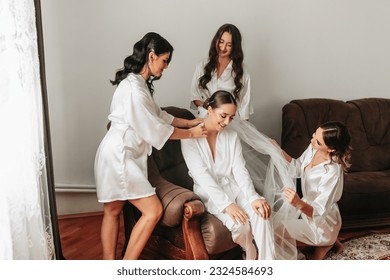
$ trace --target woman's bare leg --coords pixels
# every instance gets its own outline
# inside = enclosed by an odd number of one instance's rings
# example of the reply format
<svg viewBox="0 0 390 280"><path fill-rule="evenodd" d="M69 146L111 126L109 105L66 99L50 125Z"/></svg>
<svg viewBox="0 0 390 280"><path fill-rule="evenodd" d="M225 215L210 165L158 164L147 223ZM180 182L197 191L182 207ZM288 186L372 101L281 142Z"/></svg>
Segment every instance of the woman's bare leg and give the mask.
<svg viewBox="0 0 390 280"><path fill-rule="evenodd" d="M102 223L101 228L101 237L103 256L103 260L114 260L116 256L116 249L118 237L120 221L119 220L122 209L124 205L125 201L115 201L113 202L104 203L104 214Z"/></svg>
<svg viewBox="0 0 390 280"><path fill-rule="evenodd" d="M162 215L163 209L160 201L156 195L152 196L133 200L129 200L142 214L140 218L135 225L132 230L125 254L123 259L132 260L138 259L148 240L151 235L153 230L160 219Z"/></svg>
<svg viewBox="0 0 390 280"><path fill-rule="evenodd" d="M315 249L313 255L312 254L311 259L316 260L320 260L324 259L326 255L330 250L334 248L336 251L335 253L336 255L341 253L344 249L344 245L338 240L336 240L336 241L333 245L325 246L321 246L315 247Z"/></svg>
<svg viewBox="0 0 390 280"><path fill-rule="evenodd" d="M310 257L309 259L314 260L322 260L324 259L326 255L330 250L333 246L334 245L331 245L327 246L316 246L314 252Z"/></svg>

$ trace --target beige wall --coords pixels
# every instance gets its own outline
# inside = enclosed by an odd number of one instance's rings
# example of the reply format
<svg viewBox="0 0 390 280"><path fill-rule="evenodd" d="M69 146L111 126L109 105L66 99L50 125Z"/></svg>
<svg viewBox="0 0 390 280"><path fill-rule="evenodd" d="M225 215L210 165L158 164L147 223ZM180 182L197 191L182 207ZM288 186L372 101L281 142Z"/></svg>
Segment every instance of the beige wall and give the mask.
<svg viewBox="0 0 390 280"><path fill-rule="evenodd" d="M170 41L175 49L172 62L162 79L155 83L156 91L155 99L161 106L170 105L188 107L189 88L195 64L206 56L211 39L218 27L227 22L237 25L242 33L246 64L251 74L255 113L252 120L259 130L274 138L279 139L281 130L281 110L283 105L293 99L313 97L324 97L346 100L365 97L390 97L390 36L390 1L382 0L212 0L159 0L141 1L119 0L42 0L46 65L54 160L55 181L58 188L90 191L94 188L93 163L96 150L104 134L111 97L114 89L109 83L125 57L131 53L133 44L149 31L158 32ZM100 207L96 202L96 196L89 192L87 202L80 202L81 193L71 192L66 194L62 192L58 202L60 213L88 212Z"/></svg>

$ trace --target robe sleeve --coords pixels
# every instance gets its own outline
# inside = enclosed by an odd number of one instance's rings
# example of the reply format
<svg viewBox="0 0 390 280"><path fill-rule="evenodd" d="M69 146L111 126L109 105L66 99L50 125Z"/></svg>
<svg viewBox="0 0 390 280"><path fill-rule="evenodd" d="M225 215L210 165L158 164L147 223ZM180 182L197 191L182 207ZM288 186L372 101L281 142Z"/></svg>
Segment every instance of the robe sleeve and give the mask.
<svg viewBox="0 0 390 280"><path fill-rule="evenodd" d="M197 64L192 80L190 90L190 108L196 110L197 108L193 101L195 100L199 100L203 101L205 100L204 96L205 97L198 85L199 81L199 78L203 75L204 71L203 68L205 63L201 62Z"/></svg>
<svg viewBox="0 0 390 280"><path fill-rule="evenodd" d="M239 138L235 133L235 137L233 137L232 141L233 159L233 164L232 169L233 175L241 190L244 194L247 199L251 204L254 200L264 198L257 193L254 188L253 182L247 169L245 165L245 161L242 152L242 147Z"/></svg>
<svg viewBox="0 0 390 280"><path fill-rule="evenodd" d="M164 114L149 95L150 93L145 89L138 86L133 86L133 89L131 93L130 104L129 103L130 109L128 113L129 122L140 138L157 149L161 149L174 131L174 127L170 125L174 117L169 117L169 114Z"/></svg>
<svg viewBox="0 0 390 280"><path fill-rule="evenodd" d="M202 193L207 194L209 200L213 202L219 211L223 212L227 206L233 203L219 185L215 177L212 173L209 167L211 163L207 164L202 156L196 139L182 139L181 142L182 153L188 168L190 174L193 179L195 184L199 186L202 190Z"/></svg>
<svg viewBox="0 0 390 280"><path fill-rule="evenodd" d="M157 105L157 109L159 112L159 116L162 120L168 124L172 124L174 117L175 116L173 116L167 112L163 110L159 107Z"/></svg>
<svg viewBox="0 0 390 280"><path fill-rule="evenodd" d="M341 192L343 188L343 172L341 166L338 164L334 163L326 166L327 172L322 176L318 186L317 187L320 193L311 204L313 208L313 215L312 219L314 220L316 224L321 223L322 218L327 215L327 212L331 209L332 205L336 203L339 198Z"/></svg>
<svg viewBox="0 0 390 280"><path fill-rule="evenodd" d="M240 105L238 109L238 112L241 119L249 119L251 114L252 115L254 111L253 108L253 104L251 101L251 94L250 77L248 73L244 69L243 83L243 87L240 94Z"/></svg>
<svg viewBox="0 0 390 280"><path fill-rule="evenodd" d="M309 156L309 153L312 153L312 148L310 144L298 159L294 159L293 158L288 167L288 172L292 178L301 178L302 174L301 175L302 165L306 157Z"/></svg>

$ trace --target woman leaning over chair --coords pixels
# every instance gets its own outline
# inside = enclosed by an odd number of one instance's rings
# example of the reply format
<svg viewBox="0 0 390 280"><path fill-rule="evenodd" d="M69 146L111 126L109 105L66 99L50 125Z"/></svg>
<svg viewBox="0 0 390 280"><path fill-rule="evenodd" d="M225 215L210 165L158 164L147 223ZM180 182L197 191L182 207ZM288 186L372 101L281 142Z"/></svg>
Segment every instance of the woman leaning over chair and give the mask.
<svg viewBox="0 0 390 280"><path fill-rule="evenodd" d="M151 154L152 146L160 150L168 139L177 139L207 137L207 132L204 127L200 126L202 119L188 120L176 118L161 110L152 97L154 90L153 81L159 79L171 60L173 48L168 41L156 33L150 32L134 45L133 54L124 59L124 67L116 73L115 80L111 83L117 86L112 99L110 113L108 118L111 122L111 126L99 146L95 160L95 173L98 201L104 204L104 215L101 228L101 237L103 252L103 259L114 259L116 254L120 214L126 201L134 205L142 214L133 229L125 252L124 259L138 259L155 226L162 214L162 206L156 195L155 190L147 180L147 156ZM177 127L182 127L190 129L182 129Z"/></svg>

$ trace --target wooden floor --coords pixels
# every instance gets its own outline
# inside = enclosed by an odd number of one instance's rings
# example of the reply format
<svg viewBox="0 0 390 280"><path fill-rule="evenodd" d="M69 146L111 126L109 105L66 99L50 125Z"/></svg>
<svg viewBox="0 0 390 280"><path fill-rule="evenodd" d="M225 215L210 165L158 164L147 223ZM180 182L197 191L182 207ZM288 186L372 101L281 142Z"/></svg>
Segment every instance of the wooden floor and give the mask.
<svg viewBox="0 0 390 280"><path fill-rule="evenodd" d="M59 216L58 219L61 239L62 253L65 259L70 260L102 260L102 253L100 237L100 231L103 214L104 213L99 212L95 213L91 213ZM117 252L117 259L120 259L120 253L124 243L123 224L123 220L121 219L120 231Z"/></svg>
<svg viewBox="0 0 390 280"><path fill-rule="evenodd" d="M103 214L100 212L96 213L92 213L58 216L62 250L64 258L68 260L98 260L102 259L102 254L100 238L100 230ZM353 237L365 235L371 232L390 232L390 227L386 227L384 228L379 228L367 230L344 231L339 234L339 240L342 241L349 239ZM121 218L120 231L117 252L117 259L121 259L121 251L124 243L123 222Z"/></svg>

